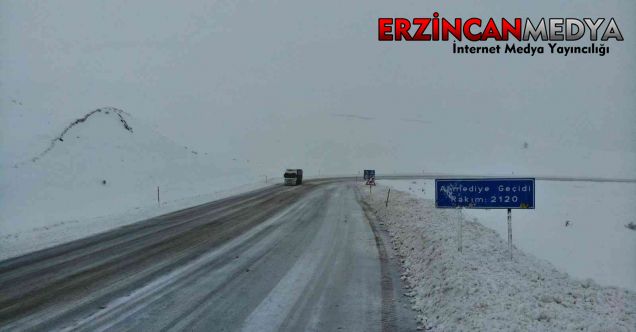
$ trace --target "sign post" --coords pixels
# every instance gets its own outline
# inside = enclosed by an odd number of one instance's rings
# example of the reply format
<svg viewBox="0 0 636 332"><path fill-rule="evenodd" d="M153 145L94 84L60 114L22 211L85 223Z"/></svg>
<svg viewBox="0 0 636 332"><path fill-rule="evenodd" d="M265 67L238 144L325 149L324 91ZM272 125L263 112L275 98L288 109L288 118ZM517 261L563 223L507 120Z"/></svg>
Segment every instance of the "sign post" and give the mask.
<svg viewBox="0 0 636 332"><path fill-rule="evenodd" d="M512 232L511 209L535 209L535 178L475 178L473 179L435 179L435 185L436 189L435 196L435 202L436 208L449 208L460 209L459 218L462 219L461 209L465 208L474 209L507 209L508 241L508 246L510 258L512 259ZM458 227L458 251L462 252L462 222L460 219Z"/></svg>
<svg viewBox="0 0 636 332"><path fill-rule="evenodd" d="M510 258L512 261L512 230L511 215L511 211L510 207L507 211L507 216L508 236L508 246Z"/></svg>
<svg viewBox="0 0 636 332"><path fill-rule="evenodd" d="M463 218L462 207L457 207L459 219L458 217L458 241L457 239L458 245L458 251L462 253L463 245Z"/></svg>

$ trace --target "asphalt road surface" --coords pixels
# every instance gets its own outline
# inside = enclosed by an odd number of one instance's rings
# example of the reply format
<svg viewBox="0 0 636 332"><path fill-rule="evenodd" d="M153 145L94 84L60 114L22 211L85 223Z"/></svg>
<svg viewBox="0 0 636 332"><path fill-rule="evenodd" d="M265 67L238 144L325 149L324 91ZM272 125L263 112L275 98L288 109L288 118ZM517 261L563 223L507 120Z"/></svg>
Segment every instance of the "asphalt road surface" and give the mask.
<svg viewBox="0 0 636 332"><path fill-rule="evenodd" d="M0 262L0 330L159 331L408 331L415 330L415 317L403 295L399 267L386 237L360 200L360 193L353 181L308 181L299 187L275 186L194 207L137 223L56 247Z"/></svg>

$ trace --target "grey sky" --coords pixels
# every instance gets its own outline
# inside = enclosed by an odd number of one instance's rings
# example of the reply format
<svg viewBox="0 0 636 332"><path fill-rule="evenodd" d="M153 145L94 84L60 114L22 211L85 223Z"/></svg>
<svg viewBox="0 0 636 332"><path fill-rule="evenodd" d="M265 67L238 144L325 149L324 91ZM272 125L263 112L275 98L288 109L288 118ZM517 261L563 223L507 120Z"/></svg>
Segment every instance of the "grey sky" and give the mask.
<svg viewBox="0 0 636 332"><path fill-rule="evenodd" d="M585 4L573 1L498 2L362 1L239 1L4 1L0 2L0 112L5 112L8 101L15 98L25 103L30 111L51 114L54 127L98 106L114 106L128 111L180 143L211 152L244 154L272 164L267 158L286 158L280 150L310 149L313 160L331 159L323 164L334 173L344 168L358 169L356 156L369 156L363 162L382 163L383 158L392 160L384 165L399 170L421 170L441 149L429 147L436 144L458 153L473 151L468 155L437 163L433 168L479 163L479 171L496 172L506 168L495 165L506 161L507 146L517 148L524 140L546 149L556 149L546 157L560 156L562 166L554 169L561 173L586 159L580 154L585 150L625 154L622 169L631 166L636 150L636 73L635 25L636 4L632 1L608 1ZM615 17L626 41L609 43L610 55L598 56L452 55L450 43L394 43L377 41L377 17L430 17L435 10L445 17L531 17ZM333 114L347 114L370 119L337 116ZM3 140L11 143L11 134L5 134ZM485 166L495 153L497 161ZM306 162L288 157L287 162ZM594 173L595 163L586 172Z"/></svg>

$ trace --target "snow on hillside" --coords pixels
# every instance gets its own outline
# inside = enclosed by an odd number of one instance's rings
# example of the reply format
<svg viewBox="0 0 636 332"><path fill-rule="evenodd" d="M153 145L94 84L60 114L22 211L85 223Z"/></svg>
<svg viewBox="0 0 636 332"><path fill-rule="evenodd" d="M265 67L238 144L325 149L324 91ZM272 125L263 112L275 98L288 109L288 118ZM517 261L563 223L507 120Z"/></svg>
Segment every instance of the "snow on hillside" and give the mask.
<svg viewBox="0 0 636 332"><path fill-rule="evenodd" d="M54 125L28 114L17 103L14 109L3 114L3 120L20 128L32 128L30 133L10 128L3 131L3 156L0 181L0 259L70 240L183 207L205 202L237 191L230 189L239 187L243 190L265 185L264 174L249 172L245 162L214 156L178 145L146 126L130 114L115 108L102 108L84 114L76 119L67 119L67 123ZM157 186L160 190L162 206L157 203Z"/></svg>
<svg viewBox="0 0 636 332"><path fill-rule="evenodd" d="M591 278L603 285L620 286L636 292L636 231L627 228L628 223L636 221L636 208L632 202L636 194L636 183L563 182L553 181L536 181L536 210L512 211L513 233L513 242L515 246L539 258L547 260L561 270L577 278L584 279ZM494 230L503 238L507 240L506 210L463 209L464 217ZM435 196L433 180L381 180L381 184L433 201Z"/></svg>
<svg viewBox="0 0 636 332"><path fill-rule="evenodd" d="M385 208L384 200L387 187L379 186L370 199L367 191L363 191L364 196L380 223L390 234L393 245L403 260L404 273L403 278L411 291L405 294L412 298L413 308L419 312L418 320L422 329L434 331L493 331L497 330L514 331L636 331L636 293L621 288L600 286L590 279L577 280L557 270L549 263L515 248L513 261L508 256L506 240L494 231L477 222L465 220L463 231L463 250L460 254L457 249L457 221L460 216L457 210L434 209L434 202L399 191L392 191L389 207Z"/></svg>
<svg viewBox="0 0 636 332"><path fill-rule="evenodd" d="M312 112L308 114L298 114L294 112L254 115L254 122L259 123L243 135L243 139L237 142L239 149L248 153L253 160L267 164L273 161L283 160L306 167L308 172L326 174L355 174L363 169L373 168L382 174L418 173L432 173L490 175L573 176L613 178L636 178L636 151L628 149L611 149L601 146L585 145L570 141L566 134L559 142L545 136L500 128L494 132L489 123L428 114L406 119L389 112L379 115L362 110L345 113Z"/></svg>

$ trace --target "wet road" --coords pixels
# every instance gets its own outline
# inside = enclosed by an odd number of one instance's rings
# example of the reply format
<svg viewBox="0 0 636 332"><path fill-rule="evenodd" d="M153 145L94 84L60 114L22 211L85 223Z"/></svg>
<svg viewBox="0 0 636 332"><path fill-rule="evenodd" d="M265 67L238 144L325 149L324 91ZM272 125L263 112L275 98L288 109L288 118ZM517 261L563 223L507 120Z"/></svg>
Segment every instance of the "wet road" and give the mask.
<svg viewBox="0 0 636 332"><path fill-rule="evenodd" d="M280 331L398 331L415 329L414 315L408 308L399 279L399 266L373 220L368 218L357 187L352 181L310 181L299 187L275 186L179 211L39 252L0 262L0 330L159 331Z"/></svg>

